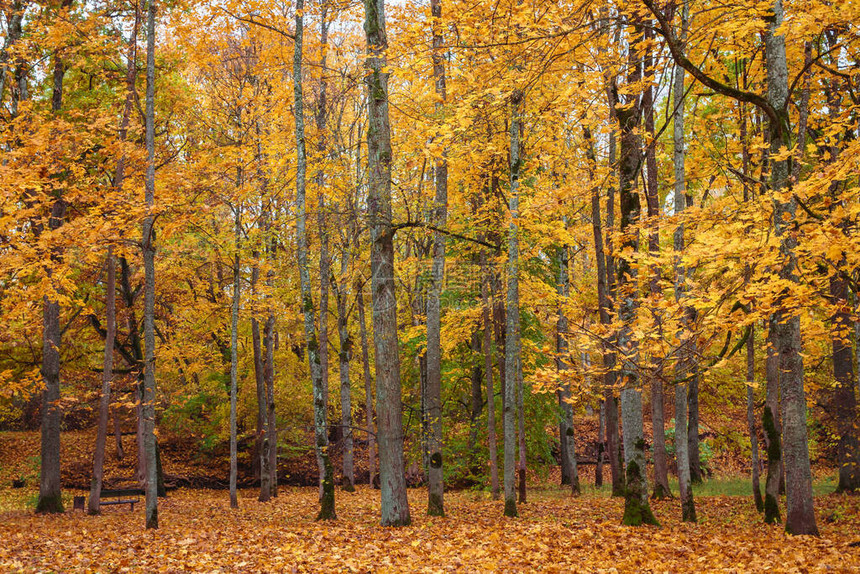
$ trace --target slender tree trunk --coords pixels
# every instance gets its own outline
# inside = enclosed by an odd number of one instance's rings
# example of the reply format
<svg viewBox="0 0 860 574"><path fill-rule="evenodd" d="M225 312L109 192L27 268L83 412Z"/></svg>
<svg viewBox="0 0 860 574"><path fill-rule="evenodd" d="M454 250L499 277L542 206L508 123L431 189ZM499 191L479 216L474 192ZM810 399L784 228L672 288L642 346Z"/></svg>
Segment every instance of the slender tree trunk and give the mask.
<svg viewBox="0 0 860 574"><path fill-rule="evenodd" d="M428 451L430 456L428 478L428 515L444 517L443 482L441 388L441 306L440 301L445 265L445 235L440 231L435 231L433 241L433 257L430 286L428 290L427 311L427 378L426 395L429 420ZM435 107L437 115L442 113L446 96L446 82L444 66L442 28L440 20L442 16L441 0L431 0L433 77L438 100ZM444 229L447 219L447 195L448 175L447 154L443 152L442 157L436 158L434 171L435 185L435 195L432 219L437 228Z"/></svg>
<svg viewBox="0 0 860 574"><path fill-rule="evenodd" d="M470 370L470 380L471 384L470 397L469 432L467 446L467 451L470 458L470 466L475 473L480 472L476 467L478 454L477 449L477 439L479 423L484 401L484 391L483 386L484 380L482 364L478 357L483 358L482 349L482 330L475 330L471 335L472 364Z"/></svg>
<svg viewBox="0 0 860 574"><path fill-rule="evenodd" d="M567 359L569 355L569 345L566 337L569 324L564 308L570 293L569 260L569 251L566 245L559 248L559 267L557 285L559 300L556 341L557 345L557 353L556 366L560 377L558 395L561 410L560 443L565 455L562 460L567 464L566 474L568 475L572 494L576 495L580 494L580 488L575 450L574 413L570 379L568 372L570 368Z"/></svg>
<svg viewBox="0 0 860 574"><path fill-rule="evenodd" d="M142 240L145 275L144 300L144 344L145 348L143 405L144 435L146 470L146 528L158 529L157 477L155 423L155 399L156 389L155 366L155 240L154 219L155 165L155 93L155 0L148 0L147 41L145 136L147 152L147 163L145 185L146 216L143 223Z"/></svg>
<svg viewBox="0 0 860 574"><path fill-rule="evenodd" d="M338 290L337 294L338 328L340 349L339 356L341 423L343 431L343 447L342 468L343 478L342 489L352 493L355 489L354 462L354 448L351 393L351 385L349 367L352 354L352 340L348 331L347 289L344 281ZM341 277L346 277L348 270L348 256L345 249L341 262Z"/></svg>
<svg viewBox="0 0 860 574"><path fill-rule="evenodd" d="M760 478L760 468L758 442L755 420L754 399L755 369L755 331L753 324L746 343L747 351L747 372L746 381L747 421L750 438L752 473L752 488L756 509L761 513L764 509L764 502L761 491Z"/></svg>
<svg viewBox="0 0 860 574"><path fill-rule="evenodd" d="M370 372L368 335L366 325L363 283L356 280L356 297L358 312L362 357L363 375L364 380L366 424L368 439L367 451L368 455L368 484L373 486L376 473L376 459L375 452L376 434L374 422L374 417L372 385L372 380Z"/></svg>
<svg viewBox="0 0 860 574"><path fill-rule="evenodd" d="M381 523L385 526L404 526L411 522L406 491L404 468L402 408L399 349L397 335L397 310L394 275L394 257L391 194L391 164L392 158L388 103L388 76L385 52L388 44L385 29L384 0L365 0L365 26L369 72L366 76L368 91L368 162L369 184L368 203L372 241L371 260L374 335L376 351L377 403L381 492Z"/></svg>
<svg viewBox="0 0 860 574"><path fill-rule="evenodd" d="M518 502L524 505L527 501L527 469L526 464L527 456L525 434L524 384L522 366L522 346L520 340L517 364L517 426L518 458Z"/></svg>
<svg viewBox="0 0 860 574"><path fill-rule="evenodd" d="M698 367L695 363L691 365L692 372L692 376L689 381L688 390L688 411L689 415L688 426L688 447L690 462L691 480L693 484L702 484L703 478L700 456L699 433L699 371ZM695 357L695 345L691 349L691 354Z"/></svg>
<svg viewBox="0 0 860 574"><path fill-rule="evenodd" d="M60 513L64 511L61 493L61 471L60 467L61 451L60 437L62 414L59 406L60 394L60 369L61 365L60 348L61 343L60 304L55 295L51 296L46 294L43 298L43 337L41 374L44 387L42 398L40 489L36 509L37 513ZM53 76L52 103L52 114L57 115L62 107L63 85L66 67L58 53L55 57ZM48 228L54 232L62 225L67 206L62 196L62 191L59 187L54 190L57 197L51 208L48 221ZM54 265L60 262L61 255L60 248L52 245L49 249L52 263L47 272L48 282L54 287L53 275ZM61 10L67 9L71 4L71 0L63 0Z"/></svg>
<svg viewBox="0 0 860 574"><path fill-rule="evenodd" d="M595 474L595 486L600 489L603 485L603 461L605 450L606 433L605 431L606 425L605 404L605 399L601 399L599 402L598 427L598 441L596 457Z"/></svg>
<svg viewBox="0 0 860 574"><path fill-rule="evenodd" d="M106 326L102 386L93 473L87 511L94 515L100 513L100 498L104 474L104 463L108 422L110 411L110 396L113 377L114 348L116 335L116 265L112 243L108 247L106 262L107 273L106 290ZM122 143L126 140L128 127L133 106L136 71L137 36L139 23L139 13L135 4L135 16L133 28L130 38L126 77L126 97L120 127L118 131L118 138ZM118 193L122 190L125 172L125 155L121 154L117 162L113 186ZM118 458L122 459L122 443L118 409L114 418Z"/></svg>
<svg viewBox="0 0 860 574"><path fill-rule="evenodd" d="M683 311L681 342L681 348L675 370L676 380L674 403L675 413L675 435L674 440L678 473L679 493L682 510L682 520L686 522L697 522L696 513L691 481L690 457L688 435L687 411L688 407L687 383L694 360L693 353L693 322L695 311L686 305ZM673 104L675 112L673 124L673 159L675 179L673 201L674 214L679 217L686 207L685 140L685 108L684 69L680 66L676 66L673 81ZM675 283L674 288L675 300L682 304L686 294L685 283L687 274L681 255L685 250L684 225L682 221L675 230L673 238ZM682 4L680 40L684 44L687 38L689 5L686 0Z"/></svg>
<svg viewBox="0 0 860 574"><path fill-rule="evenodd" d="M607 328L612 324L611 316L613 309L614 287L614 266L611 251L610 234L614 218L614 191L610 185L607 201L606 217L607 221L606 246L608 250L604 250L604 238L600 205L599 188L592 184L591 199L592 224L595 249L595 260L597 272L598 310L601 325ZM606 447L610 464L612 484L612 496L617 497L624 496L624 477L621 467L618 415L618 403L614 390L617 375L616 368L616 354L613 349L614 337L610 336L602 345L602 351L604 388L603 409L606 437ZM588 158L592 165L596 163L590 129L583 127L584 137L587 142ZM616 157L615 135L610 133L609 146L609 163L614 166Z"/></svg>
<svg viewBox="0 0 860 574"><path fill-rule="evenodd" d="M262 470L264 465L265 451L263 444L265 439L266 421L266 390L263 373L263 357L259 322L253 313L250 319L251 325L252 345L255 385L257 403L256 430L252 465L255 478L261 480L261 496L263 491L262 484L264 477ZM259 268L255 263L251 271L251 289L252 297L256 297L256 286L259 279ZM259 256L259 252L253 252L255 262Z"/></svg>
<svg viewBox="0 0 860 574"><path fill-rule="evenodd" d="M295 28L295 46L293 66L294 96L294 105L296 124L297 165L296 178L298 254L301 294L307 352L313 387L315 450L319 468L321 489L320 494L320 510L317 520L336 519L333 470L328 451L328 442L325 381L322 362L323 354L316 337L314 311L311 289L307 246L306 177L306 158L302 80L303 18L304 1L298 0L296 5ZM320 258L321 278L321 292L327 292L328 270L327 255L324 248ZM325 310L321 307L320 318L320 335L326 322ZM321 232L324 232L324 221L321 214ZM321 195L320 201L322 209L323 200Z"/></svg>
<svg viewBox="0 0 860 574"><path fill-rule="evenodd" d="M654 372L650 374L650 401L652 420L652 441L654 484L652 499L672 498L672 494L669 486L664 417L664 395L662 370L658 365ZM659 221L660 213L656 149L654 145L648 145L645 152L645 160L647 171L645 190L648 218L648 250L651 257L657 257L659 250ZM658 333L662 333L662 313L657 304L662 295L659 283L660 271L659 266L653 265L649 270L649 286L651 310ZM644 128L649 137L655 137L654 103L654 87L649 83L643 94L642 105L644 113ZM644 57L644 68L649 81L653 81L653 56L648 48ZM649 26L644 33L646 41L654 37Z"/></svg>
<svg viewBox="0 0 860 574"><path fill-rule="evenodd" d="M761 490L760 477L760 463L758 438L755 420L755 403L754 396L755 374L755 324L752 324L746 343L746 381L747 421L751 447L752 487L755 507L760 512L764 511L764 501ZM747 179L750 172L750 153L747 134L747 114L744 102L739 102L739 132L742 148L742 172L744 177L743 186L745 203L751 200L751 195ZM743 61L741 70L743 89L747 89L747 78L746 61Z"/></svg>
<svg viewBox="0 0 860 574"><path fill-rule="evenodd" d="M237 463L237 401L238 367L238 331L241 277L240 273L241 221L241 203L235 207L235 233L234 280L231 307L231 339L230 348L231 356L230 379L230 467L229 488L230 504L231 508L238 508L237 487L238 468ZM241 186L241 175L238 182Z"/></svg>
<svg viewBox="0 0 860 574"><path fill-rule="evenodd" d="M121 461L124 457L124 452L122 439L121 413L119 404L115 406L113 410L114 432L116 448L116 458Z"/></svg>
<svg viewBox="0 0 860 574"><path fill-rule="evenodd" d="M517 446L516 435L518 396L518 376L521 347L520 338L519 277L519 179L521 166L520 127L524 95L517 89L511 97L510 143L510 178L509 201L510 220L508 238L508 280L506 304L505 359L505 401L503 406L504 416L504 492L505 502L504 515L511 517L517 516L516 495L515 489L516 453Z"/></svg>
<svg viewBox="0 0 860 574"><path fill-rule="evenodd" d="M113 254L113 246L109 244L106 260L107 273L106 288L106 328L102 384L102 390L99 407L99 414L93 473L88 503L88 514L95 515L100 513L100 498L104 474L104 464L107 436L107 429L109 420L111 384L113 377L113 350L116 333L116 322L115 301L116 279L115 261Z"/></svg>
<svg viewBox="0 0 860 574"><path fill-rule="evenodd" d="M482 251L480 256L482 272L481 292L483 307L482 313L483 325L483 338L484 372L486 381L488 432L488 445L490 462L491 495L493 500L498 500L500 496L498 470L498 460L495 412L495 396L493 374L492 347L492 328L490 314L489 288L488 283L489 281L486 252Z"/></svg>

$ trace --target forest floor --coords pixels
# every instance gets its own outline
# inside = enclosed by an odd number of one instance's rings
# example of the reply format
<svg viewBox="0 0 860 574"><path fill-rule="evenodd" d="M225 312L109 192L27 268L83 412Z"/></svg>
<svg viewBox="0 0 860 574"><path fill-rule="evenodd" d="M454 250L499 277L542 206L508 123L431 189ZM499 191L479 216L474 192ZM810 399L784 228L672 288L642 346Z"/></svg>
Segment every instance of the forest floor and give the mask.
<svg viewBox="0 0 860 574"><path fill-rule="evenodd" d="M503 518L503 505L483 492L461 491L446 494L446 518L432 518L425 516L426 494L423 489L409 489L413 525L401 528L379 527L379 492L360 485L355 493L337 492L337 521L316 522L317 489L306 487L282 487L279 497L267 503L258 503L254 489L240 490L239 509L230 509L226 490L178 489L159 502L160 529L145 532L143 504L130 511L127 506L106 508L101 516L89 516L80 510L47 517L32 513L35 488L0 490L0 572L221 572L643 572L860 572L860 496L828 495L815 498L821 537L788 537L780 526L765 526L748 496L707 496L696 499L699 524L681 524L677 499L652 503L662 527L631 528L620 525L624 502L592 489L575 499L559 488L532 489L528 503L519 505L519 518ZM84 491L67 491L67 498Z"/></svg>

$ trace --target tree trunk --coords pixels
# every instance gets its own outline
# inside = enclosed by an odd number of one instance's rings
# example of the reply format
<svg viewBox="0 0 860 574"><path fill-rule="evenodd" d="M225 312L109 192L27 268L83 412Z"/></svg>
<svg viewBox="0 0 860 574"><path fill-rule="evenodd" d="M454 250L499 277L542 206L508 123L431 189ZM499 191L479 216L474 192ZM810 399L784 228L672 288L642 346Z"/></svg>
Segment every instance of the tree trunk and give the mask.
<svg viewBox="0 0 860 574"><path fill-rule="evenodd" d="M664 396L662 367L657 366L650 376L650 401L652 420L652 443L654 484L652 499L672 498L672 494L669 486L664 417ZM648 218L648 250L651 257L657 257L659 250L659 221L660 213L656 149L654 145L648 145L645 152L645 160L647 171L645 190ZM653 79L651 50L647 49L644 58L644 66L649 82L643 94L642 105L644 113L644 128L649 138L655 137L654 103L654 88L650 83ZM662 313L656 303L663 297L659 285L660 267L653 264L650 269L649 286L651 310L658 333L662 337ZM653 35L649 26L644 35L646 41L652 39Z"/></svg>
<svg viewBox="0 0 860 574"><path fill-rule="evenodd" d="M447 197L448 175L447 154L443 152L442 156L435 160L434 176L435 182L435 195L432 218L433 223L439 230L434 231L432 254L433 258L427 304L427 348L426 353L427 369L426 398L429 421L428 450L429 454L428 489L428 516L444 516L441 402L441 310L440 299L445 266L445 236L440 230L444 229L447 219ZM444 65L443 42L440 19L442 15L441 0L431 0L433 78L438 99L435 106L437 114L441 113L446 97L446 82Z"/></svg>
<svg viewBox="0 0 860 574"><path fill-rule="evenodd" d="M764 502L761 491L760 478L760 469L757 432L755 422L754 397L755 369L755 331L753 325L746 342L747 352L746 363L747 361L746 392L748 429L750 437L752 474L752 485L755 507L760 512L764 511Z"/></svg>
<svg viewBox="0 0 860 574"><path fill-rule="evenodd" d="M325 354L321 348L323 331L326 321L324 307L320 311L320 343L316 339L314 309L311 288L308 257L306 195L306 156L302 80L303 21L304 1L298 0L296 5L293 73L297 155L296 185L298 258L303 316L309 366L313 387L315 449L320 475L320 511L316 520L327 520L336 518L335 510L333 469L328 452L327 414L325 376L322 360ZM328 276L327 250L321 245L320 267L321 271L321 292L327 294ZM320 231L324 233L324 218L320 213ZM321 194L320 207L322 212L323 198Z"/></svg>
<svg viewBox="0 0 860 574"><path fill-rule="evenodd" d="M518 501L521 505L527 502L526 475L526 455L527 457L525 434L524 394L524 387L522 365L522 347L520 339L517 367L517 430L518 452Z"/></svg>
<svg viewBox="0 0 860 574"><path fill-rule="evenodd" d="M623 257L618 260L617 272L618 292L620 298L619 315L622 325L618 335L618 346L621 351L620 377L624 385L621 392L622 423L626 482L624 524L636 526L643 524L658 524L649 506L645 464L641 391L639 387L638 356L638 341L631 328L636 317L637 305L635 288L637 272L628 259ZM640 202L635 186L642 148L641 139L637 132L641 117L641 102L637 96L631 94L630 99L623 108L615 110L620 132L619 174L620 228L622 235L622 249L637 252L639 245ZM628 82L634 86L642 77L641 65L637 53L631 43L628 65Z"/></svg>
<svg viewBox="0 0 860 574"><path fill-rule="evenodd" d="M95 515L100 514L100 498L104 473L104 464L109 417L111 384L113 376L113 350L116 332L115 292L116 288L116 273L113 252L113 246L109 244L106 260L107 273L106 288L106 328L102 384L102 390L99 407L99 414L93 470L93 474L88 503L88 514Z"/></svg>
<svg viewBox="0 0 860 574"><path fill-rule="evenodd" d="M266 390L263 373L263 362L260 327L256 316L252 314L250 321L251 327L253 358L255 385L257 404L256 429L252 464L254 476L261 481L261 497L264 490L262 486L264 478L262 470L264 465L265 451L263 447L266 429ZM259 269L255 262L251 272L251 288L252 296L256 295L256 287L259 276ZM259 252L253 252L254 261L259 257Z"/></svg>
<svg viewBox="0 0 860 574"><path fill-rule="evenodd" d="M230 467L229 488L230 504L231 508L238 508L237 487L238 468L237 463L237 395L238 373L238 331L241 277L240 273L241 203L235 207L235 233L234 280L231 307L231 339L230 348L231 356L230 379ZM241 185L241 177L240 175L238 184Z"/></svg>
<svg viewBox="0 0 860 574"><path fill-rule="evenodd" d="M518 393L518 367L521 349L520 338L519 276L519 248L518 237L519 215L519 179L521 163L520 134L520 124L522 112L523 95L520 90L515 90L511 97L510 146L510 179L509 202L510 218L508 240L508 280L506 304L505 355L505 399L503 407L504 415L504 495L505 499L504 514L510 517L517 516L515 481L517 444L516 440Z"/></svg>
<svg viewBox="0 0 860 574"><path fill-rule="evenodd" d="M776 340L779 357L782 428L786 491L786 531L792 534L818 534L813 505L812 482L806 421L806 405L801 348L800 320L798 312L780 306L775 314ZM789 92L784 36L777 33L783 22L782 0L774 0L773 18L769 19L765 39L765 49L767 65L767 97L782 125L770 125L771 152L776 155L782 147L791 148L788 112L786 108ZM796 246L797 242L794 226L796 205L793 198L786 202L778 197L789 183L789 160L773 160L771 177L774 206L774 222L775 232L780 241L780 252L783 262L779 272L780 279L793 283L798 283Z"/></svg>
<svg viewBox="0 0 860 574"><path fill-rule="evenodd" d="M388 44L385 29L384 0L365 0L365 26L369 72L366 76L368 91L368 165L369 183L368 204L372 240L371 261L374 336L376 351L377 404L381 493L381 523L385 526L402 526L411 523L408 504L404 470L402 408L399 349L397 334L397 310L394 275L394 258L391 192L391 143L388 104L388 76L385 52Z"/></svg>
<svg viewBox="0 0 860 574"><path fill-rule="evenodd" d="M678 473L679 493L682 510L682 520L686 522L696 522L696 513L691 483L690 458L688 435L687 412L688 407L687 382L694 361L693 348L694 335L692 331L695 310L687 306L683 311L681 342L681 348L675 370L676 380L674 404L675 412L675 435L674 440ZM673 212L679 217L686 207L685 142L685 106L684 69L680 66L676 66L673 81L673 103L675 112L673 124L673 147L674 181ZM675 230L673 238L675 283L674 290L676 301L683 304L683 300L686 295L686 272L681 255L685 250L684 225L682 221ZM689 5L686 0L682 4L680 42L685 43L687 38Z"/></svg>
<svg viewBox="0 0 860 574"><path fill-rule="evenodd" d="M605 432L606 425L605 404L605 400L601 399L599 402L598 427L598 441L596 457L595 474L595 486L600 489L603 485L603 461L605 450L606 433Z"/></svg>
<svg viewBox="0 0 860 574"><path fill-rule="evenodd" d="M92 515L100 514L100 498L103 482L108 420L110 413L110 396L113 377L113 359L116 334L116 265L113 249L113 245L109 244L106 260L107 275L106 288L106 324L102 388L99 410L99 416L93 474L88 504L88 513ZM129 43L129 51L127 59L126 86L126 95L120 127L118 131L118 138L120 142L126 141L128 127L133 106L136 71L137 38L139 23L139 13L136 8L134 23ZM118 193L122 190L125 173L125 155L121 154L117 162L113 186ZM118 410L115 410L114 417L118 459L123 459L121 431Z"/></svg>
<svg viewBox="0 0 860 574"><path fill-rule="evenodd" d="M58 298L46 294L43 298L43 337L41 374L44 387L42 398L40 489L36 509L36 513L60 513L64 511L61 493L61 471L60 467L61 451L60 437L62 414L59 407L60 393L60 347L61 343L60 306ZM60 56L56 54L53 73L52 110L54 115L59 113L62 106L63 84L66 68ZM57 199L53 203L49 214L48 227L53 232L62 225L67 207L59 187L54 190ZM47 271L47 278L50 284L55 287L53 279L54 263L59 263L61 255L59 247L53 245L49 247L52 264ZM66 9L71 5L71 0L63 0L61 10Z"/></svg>
<svg viewBox="0 0 860 574"><path fill-rule="evenodd" d="M557 285L557 290L559 298L556 340L557 346L557 354L556 365L560 379L557 393L561 411L560 440L563 455L562 462L568 466L562 471L568 475L572 495L580 495L580 488L575 450L574 413L568 362L569 352L569 345L567 339L569 324L564 308L570 293L569 260L569 248L565 245L559 249L559 267ZM565 228L567 223L565 217Z"/></svg>
<svg viewBox="0 0 860 574"><path fill-rule="evenodd" d="M374 487L376 472L376 457L375 452L376 434L374 422L374 417L372 383L369 360L369 346L365 315L363 283L356 280L356 293L362 354L362 360L365 396L365 411L368 440L367 450L368 454L368 484Z"/></svg>
<svg viewBox="0 0 860 574"><path fill-rule="evenodd" d="M156 389L155 366L155 240L154 219L155 165L155 93L155 0L149 0L146 37L147 41L145 134L147 153L147 162L145 182L145 192L146 214L143 224L142 241L145 277L144 298L144 343L145 349L143 407L145 457L146 463L146 528L158 529L157 479L155 421L155 399Z"/></svg>
<svg viewBox="0 0 860 574"><path fill-rule="evenodd" d="M349 365L352 354L352 341L348 330L347 289L344 281L337 292L338 329L340 349L339 356L341 419L343 442L342 472L343 476L342 489L352 493L355 489L354 464L354 441L352 416L351 387ZM341 277L346 277L348 272L348 256L345 252L341 261Z"/></svg>
<svg viewBox="0 0 860 574"><path fill-rule="evenodd" d="M597 273L598 311L601 325L607 328L612 324L612 318L614 291L614 266L611 251L611 231L614 221L614 191L610 184L607 200L606 219L606 250L604 250L604 238L600 206L599 187L592 185L591 196L592 223ZM606 445L610 466L613 497L624 496L624 477L621 467L618 415L618 404L614 389L616 378L616 354L614 350L614 337L609 335L608 340L602 341L602 351L604 388L603 409L606 434ZM588 160L593 166L596 162L592 138L589 128L583 127L584 137L587 142ZM610 133L609 142L609 164L615 166L616 150L614 133ZM615 117L613 108L611 118Z"/></svg>
<svg viewBox="0 0 860 574"><path fill-rule="evenodd" d="M470 466L475 474L481 471L476 467L478 455L477 450L477 439L479 427L479 420L483 409L484 397L483 384L484 380L482 363L478 358L483 358L482 349L482 330L475 330L472 334L471 339L472 361L470 372L470 397L469 432L467 446L467 451L470 458Z"/></svg>
<svg viewBox="0 0 860 574"><path fill-rule="evenodd" d="M781 448L780 442L781 433L779 415L779 374L778 353L774 343L775 331L772 317L769 322L766 361L766 402L763 414L763 425L767 450L767 473L764 506L764 519L766 523L777 523L781 521L779 506L780 483L782 479Z"/></svg>
<svg viewBox="0 0 860 574"><path fill-rule="evenodd" d="M699 435L699 373L697 365L693 364L690 367L692 371L688 387L688 411L689 415L688 426L688 448L690 460L690 464L691 480L693 484L698 484L702 483L703 479L700 456ZM691 354L695 357L695 345L691 350Z"/></svg>
<svg viewBox="0 0 860 574"><path fill-rule="evenodd" d="M484 372L486 381L488 430L488 445L490 461L491 496L493 500L498 500L500 496L498 470L498 456L497 449L495 397L493 374L492 347L492 327L490 315L489 286L486 251L482 251L480 256L482 272L481 292L483 307L482 315L483 321L483 351L485 363Z"/></svg>

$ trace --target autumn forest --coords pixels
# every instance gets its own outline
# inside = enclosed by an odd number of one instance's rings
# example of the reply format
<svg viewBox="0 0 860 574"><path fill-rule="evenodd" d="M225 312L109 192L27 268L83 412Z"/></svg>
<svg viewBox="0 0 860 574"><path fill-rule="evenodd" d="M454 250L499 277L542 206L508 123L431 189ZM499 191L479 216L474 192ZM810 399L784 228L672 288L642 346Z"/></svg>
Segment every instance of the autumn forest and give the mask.
<svg viewBox="0 0 860 574"><path fill-rule="evenodd" d="M852 0L633 0L364 0L0 0L0 541L0 569L11 571L604 571L804 571L860 567L860 108L860 4Z"/></svg>

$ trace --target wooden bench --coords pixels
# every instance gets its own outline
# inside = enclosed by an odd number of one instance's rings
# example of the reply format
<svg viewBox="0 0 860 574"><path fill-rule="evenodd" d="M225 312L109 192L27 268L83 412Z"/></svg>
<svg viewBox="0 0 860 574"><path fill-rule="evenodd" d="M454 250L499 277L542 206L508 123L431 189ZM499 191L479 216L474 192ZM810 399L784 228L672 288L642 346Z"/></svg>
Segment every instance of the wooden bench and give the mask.
<svg viewBox="0 0 860 574"><path fill-rule="evenodd" d="M139 496L145 496L145 490L138 488L126 488L122 489L102 489L100 499L100 505L110 505L129 504L132 512L134 509L134 504L140 501ZM117 499L115 500L104 500L106 499Z"/></svg>

